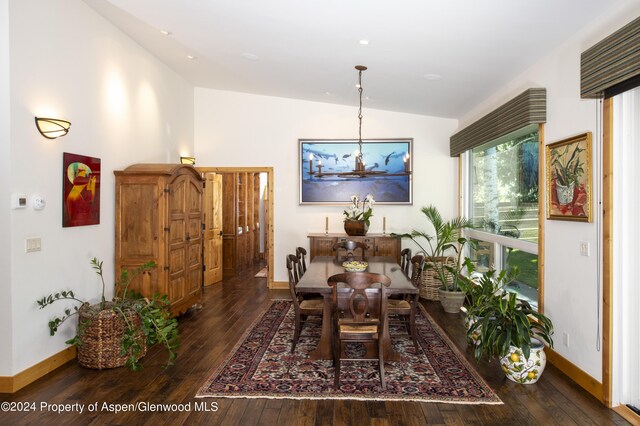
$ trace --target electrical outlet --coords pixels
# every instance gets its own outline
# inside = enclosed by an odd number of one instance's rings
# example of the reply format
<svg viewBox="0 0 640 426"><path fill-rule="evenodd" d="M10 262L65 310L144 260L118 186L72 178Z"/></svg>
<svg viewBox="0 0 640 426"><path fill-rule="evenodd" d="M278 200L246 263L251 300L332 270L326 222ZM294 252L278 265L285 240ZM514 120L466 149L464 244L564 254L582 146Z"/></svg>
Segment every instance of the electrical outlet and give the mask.
<svg viewBox="0 0 640 426"><path fill-rule="evenodd" d="M562 334L563 340L563 345L567 347L569 347L569 334L565 331L563 331L563 336Z"/></svg>
<svg viewBox="0 0 640 426"><path fill-rule="evenodd" d="M589 242L583 241L581 241L580 244L580 255L582 256L586 256L586 257L590 256L590 246Z"/></svg>

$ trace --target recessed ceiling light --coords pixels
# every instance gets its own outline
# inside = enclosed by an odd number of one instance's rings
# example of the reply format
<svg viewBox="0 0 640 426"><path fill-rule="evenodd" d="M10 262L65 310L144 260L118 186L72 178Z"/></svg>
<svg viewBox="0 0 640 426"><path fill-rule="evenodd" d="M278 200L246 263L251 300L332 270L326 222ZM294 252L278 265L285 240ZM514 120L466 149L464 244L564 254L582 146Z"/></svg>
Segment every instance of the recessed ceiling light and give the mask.
<svg viewBox="0 0 640 426"><path fill-rule="evenodd" d="M197 58L196 56L192 55L187 55L187 58L190 60L196 60Z"/></svg>
<svg viewBox="0 0 640 426"><path fill-rule="evenodd" d="M159 30L160 33L166 36L168 36L172 34L170 31L166 30L162 29L164 30Z"/></svg>
<svg viewBox="0 0 640 426"><path fill-rule="evenodd" d="M369 40L363 39L362 38L359 42L359 44L363 45L367 45L369 44Z"/></svg>
<svg viewBox="0 0 640 426"><path fill-rule="evenodd" d="M324 94L328 96L332 95L334 94L330 91L325 91Z"/></svg>
<svg viewBox="0 0 640 426"><path fill-rule="evenodd" d="M424 74L423 77L424 79L432 81L438 80L442 79L442 76L438 74L430 73L428 74Z"/></svg>
<svg viewBox="0 0 640 426"><path fill-rule="evenodd" d="M248 53L248 52L246 53L242 53L241 57L242 56L245 59L253 61L257 61L259 59L258 55L252 53Z"/></svg>

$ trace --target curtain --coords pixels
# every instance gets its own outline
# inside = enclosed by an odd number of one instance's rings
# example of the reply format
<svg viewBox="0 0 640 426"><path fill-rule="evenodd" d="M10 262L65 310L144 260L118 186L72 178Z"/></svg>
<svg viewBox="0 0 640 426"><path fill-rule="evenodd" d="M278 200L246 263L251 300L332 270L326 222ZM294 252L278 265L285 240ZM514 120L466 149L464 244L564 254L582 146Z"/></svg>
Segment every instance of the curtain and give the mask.
<svg viewBox="0 0 640 426"><path fill-rule="evenodd" d="M618 340L616 347L619 354L619 371L615 375L620 381L620 404L629 404L640 409L640 330L640 261L640 192L640 87L613 97L614 125L613 129L614 171L614 289L615 317Z"/></svg>

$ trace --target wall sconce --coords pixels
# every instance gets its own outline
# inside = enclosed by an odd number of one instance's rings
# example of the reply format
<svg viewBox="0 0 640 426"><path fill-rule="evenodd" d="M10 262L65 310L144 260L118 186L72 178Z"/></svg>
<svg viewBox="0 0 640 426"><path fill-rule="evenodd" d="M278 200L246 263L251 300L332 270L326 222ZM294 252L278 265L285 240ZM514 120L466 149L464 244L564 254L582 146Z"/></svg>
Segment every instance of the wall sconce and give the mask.
<svg viewBox="0 0 640 426"><path fill-rule="evenodd" d="M68 121L60 119L48 118L35 117L36 126L41 135L48 139L55 139L59 137L63 136L67 134L71 125L72 124Z"/></svg>
<svg viewBox="0 0 640 426"><path fill-rule="evenodd" d="M181 156L180 159L181 164L184 164L195 165L196 160L195 157L193 157Z"/></svg>

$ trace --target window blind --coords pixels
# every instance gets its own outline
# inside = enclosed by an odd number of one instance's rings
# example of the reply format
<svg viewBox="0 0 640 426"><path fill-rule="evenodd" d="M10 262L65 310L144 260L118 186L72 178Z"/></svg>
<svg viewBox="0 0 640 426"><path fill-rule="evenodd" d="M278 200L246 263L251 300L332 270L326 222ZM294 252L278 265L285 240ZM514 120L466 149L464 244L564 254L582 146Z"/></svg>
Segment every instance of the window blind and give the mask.
<svg viewBox="0 0 640 426"><path fill-rule="evenodd" d="M640 75L640 17L639 17L585 51L581 55L581 98L602 98L606 90L636 76Z"/></svg>
<svg viewBox="0 0 640 426"><path fill-rule="evenodd" d="M450 137L450 155L454 157L459 155L463 152L484 144L505 135L532 124L546 123L546 88L530 88L480 119Z"/></svg>

